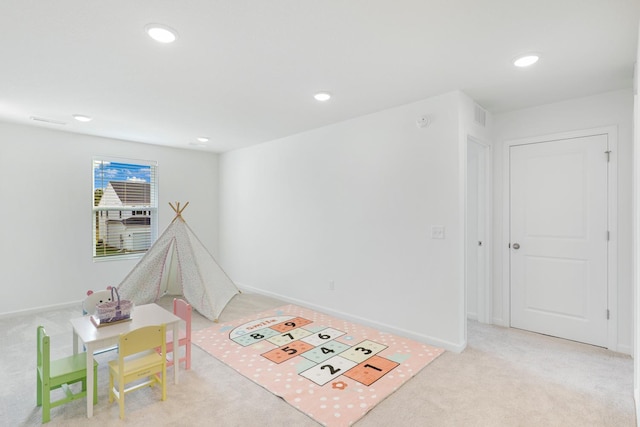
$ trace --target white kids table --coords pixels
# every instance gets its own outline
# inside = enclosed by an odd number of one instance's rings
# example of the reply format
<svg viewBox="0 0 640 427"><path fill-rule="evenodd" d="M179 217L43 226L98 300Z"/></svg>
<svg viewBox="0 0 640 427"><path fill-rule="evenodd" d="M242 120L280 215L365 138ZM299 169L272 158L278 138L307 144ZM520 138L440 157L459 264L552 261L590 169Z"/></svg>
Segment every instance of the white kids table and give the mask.
<svg viewBox="0 0 640 427"><path fill-rule="evenodd" d="M93 366L94 360L93 355L95 351L117 345L120 334L128 332L141 327L155 325L166 324L167 328L173 327L173 359L178 360L177 352L179 348L178 346L180 318L155 303L132 307L131 320L96 328L89 315L72 319L71 323L73 327L73 353L78 354L78 338L83 342L86 349L86 366ZM87 382L87 417L91 418L93 414L93 376L88 369ZM178 383L178 366L177 362L174 366L174 383Z"/></svg>

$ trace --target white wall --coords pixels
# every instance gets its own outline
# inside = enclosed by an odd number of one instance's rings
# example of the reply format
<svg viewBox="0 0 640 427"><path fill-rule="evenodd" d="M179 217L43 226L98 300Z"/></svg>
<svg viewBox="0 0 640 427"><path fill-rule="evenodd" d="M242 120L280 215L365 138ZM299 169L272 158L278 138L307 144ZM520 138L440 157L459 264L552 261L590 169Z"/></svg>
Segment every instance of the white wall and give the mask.
<svg viewBox="0 0 640 427"><path fill-rule="evenodd" d="M184 217L210 251L217 253L218 173L218 156L213 154L155 146L67 133L45 129L0 123L0 198L3 202L0 212L0 267L3 296L0 300L0 315L52 306L62 305L82 300L88 289L102 289L109 285L117 285L135 264L136 260L93 262L92 257L92 157L98 155L157 161L159 181L159 233L163 230L173 217L173 212L167 203L172 201L191 202L184 213Z"/></svg>
<svg viewBox="0 0 640 427"><path fill-rule="evenodd" d="M618 287L618 344L617 351L631 354L633 345L632 228L632 131L633 94L630 89L601 94L595 96L494 115L494 239L493 322L499 324L508 325L508 315L504 309L502 272L503 268L503 245L507 239L502 234L503 204L506 191L503 187L503 144L509 140L615 125L618 131L618 151L617 155L618 167L618 263L617 267Z"/></svg>
<svg viewBox="0 0 640 427"><path fill-rule="evenodd" d="M464 188L461 157L460 110L467 98L457 92L365 116L256 146L223 154L220 161L221 202L220 229L221 262L238 285L259 291L459 351L466 345L464 331L463 216L460 191ZM446 229L445 240L431 239L431 225L443 225ZM416 126L416 118L426 114L432 117L431 126L421 129ZM331 280L335 283L335 290L329 290Z"/></svg>

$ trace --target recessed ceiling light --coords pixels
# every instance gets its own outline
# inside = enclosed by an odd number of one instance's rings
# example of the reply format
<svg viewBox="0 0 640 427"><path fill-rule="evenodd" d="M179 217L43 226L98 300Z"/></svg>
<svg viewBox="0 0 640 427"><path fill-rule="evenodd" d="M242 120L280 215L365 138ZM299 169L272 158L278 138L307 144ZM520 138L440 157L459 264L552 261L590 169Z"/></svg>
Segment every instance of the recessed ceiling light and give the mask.
<svg viewBox="0 0 640 427"><path fill-rule="evenodd" d="M517 67L528 67L534 64L539 60L539 56L535 54L530 54L522 56L514 60L513 64Z"/></svg>
<svg viewBox="0 0 640 427"><path fill-rule="evenodd" d="M85 115L75 114L73 116L77 121L84 122L88 122L92 120L94 118Z"/></svg>
<svg viewBox="0 0 640 427"><path fill-rule="evenodd" d="M145 26L145 30L150 37L155 40L161 43L170 43L174 42L177 38L177 31L167 26L160 24L149 24Z"/></svg>
<svg viewBox="0 0 640 427"><path fill-rule="evenodd" d="M205 143L209 141L209 138L207 137L199 137L195 139L198 139L196 140L202 143Z"/></svg>
<svg viewBox="0 0 640 427"><path fill-rule="evenodd" d="M327 92L319 92L314 95L314 98L319 101L326 101L330 99L331 98L331 94Z"/></svg>

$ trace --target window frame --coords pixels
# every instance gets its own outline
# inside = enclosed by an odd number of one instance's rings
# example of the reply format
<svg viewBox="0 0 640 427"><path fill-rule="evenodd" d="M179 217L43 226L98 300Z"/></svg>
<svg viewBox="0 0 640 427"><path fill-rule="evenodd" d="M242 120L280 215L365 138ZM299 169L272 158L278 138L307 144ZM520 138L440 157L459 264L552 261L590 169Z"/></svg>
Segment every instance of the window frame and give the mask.
<svg viewBox="0 0 640 427"><path fill-rule="evenodd" d="M120 218L123 212L129 212L134 214L129 215L135 218L141 211L149 214L150 220L150 239L149 248L154 244L158 237L158 161L114 157L110 156L93 156L92 161L92 257L94 262L98 262L113 261L131 259L138 259L144 256L148 250L131 252L126 251L122 253L105 255L98 255L99 229L99 216L101 212L120 212ZM134 166L146 166L150 167L150 175L149 179L150 189L150 198L149 205L105 206L100 206L96 205L96 190L102 188L104 196L104 191L110 181L105 180L102 187L96 187L96 168L97 163L116 163Z"/></svg>

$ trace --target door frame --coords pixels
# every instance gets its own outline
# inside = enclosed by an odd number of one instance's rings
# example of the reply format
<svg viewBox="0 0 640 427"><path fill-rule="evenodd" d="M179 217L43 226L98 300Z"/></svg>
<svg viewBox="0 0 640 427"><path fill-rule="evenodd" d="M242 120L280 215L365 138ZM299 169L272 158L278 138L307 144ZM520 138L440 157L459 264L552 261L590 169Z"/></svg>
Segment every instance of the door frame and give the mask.
<svg viewBox="0 0 640 427"><path fill-rule="evenodd" d="M483 207L482 211L482 223L484 238L483 244L484 250L484 258L482 261L482 266L483 274L476 293L477 299L477 320L481 323L492 323L492 296L493 292L492 279L492 255L493 251L492 238L493 234L492 227L492 154L491 145L473 136L468 134L465 149L465 216L464 221L465 225L465 261L468 254L467 242L468 242L467 236L468 206L466 202L468 198L467 178L468 176L468 147L470 143L476 144L482 149L484 158L483 170L484 190L484 194L480 195L482 199L481 203ZM467 318L468 273L465 262L465 322Z"/></svg>
<svg viewBox="0 0 640 427"><path fill-rule="evenodd" d="M618 351L618 314L617 249L618 241L617 234L617 188L617 146L618 138L616 126L609 126L590 129L557 133L533 137L505 141L503 148L503 198L502 263L502 293L503 313L505 313L505 326L510 327L511 323L511 309L510 252L509 246L510 240L510 163L510 147L515 146L599 135L607 135L608 145L610 153L607 176L607 218L609 237L607 248L607 304L609 312L609 319L607 329L607 348L614 351Z"/></svg>

